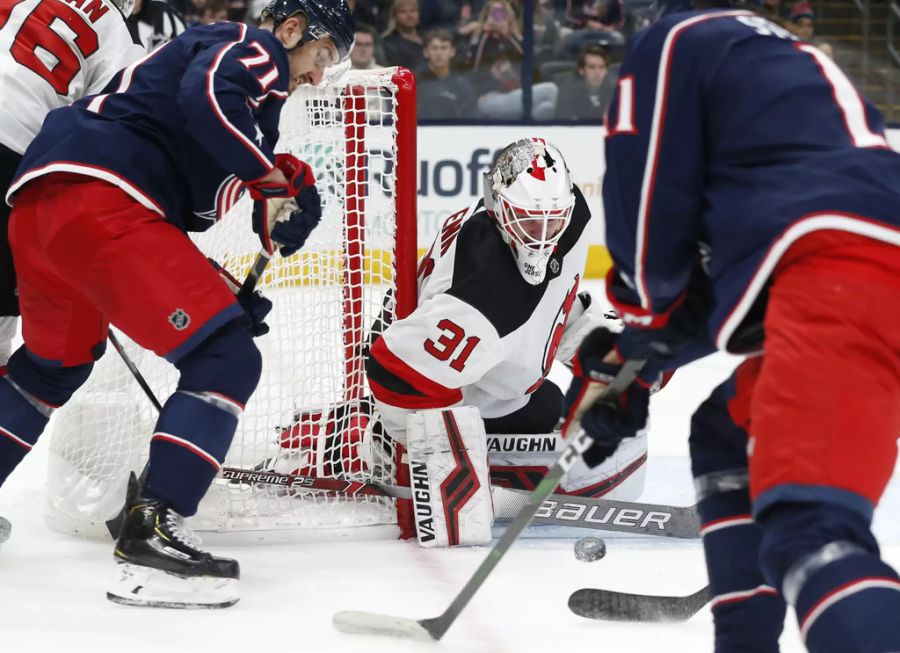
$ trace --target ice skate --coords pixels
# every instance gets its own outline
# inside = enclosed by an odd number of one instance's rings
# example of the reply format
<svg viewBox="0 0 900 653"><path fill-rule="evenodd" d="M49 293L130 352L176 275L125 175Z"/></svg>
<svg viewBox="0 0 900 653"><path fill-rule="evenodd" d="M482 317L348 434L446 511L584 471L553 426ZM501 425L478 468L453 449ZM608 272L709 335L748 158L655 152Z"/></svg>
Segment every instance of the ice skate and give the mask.
<svg viewBox="0 0 900 653"><path fill-rule="evenodd" d="M122 533L116 545L115 554L120 574L118 579L107 593L107 598L114 602L127 605L188 609L229 607L238 601L239 566L236 560L215 557L199 548L200 540L184 523L183 517L162 502L139 498L129 505Z"/></svg>

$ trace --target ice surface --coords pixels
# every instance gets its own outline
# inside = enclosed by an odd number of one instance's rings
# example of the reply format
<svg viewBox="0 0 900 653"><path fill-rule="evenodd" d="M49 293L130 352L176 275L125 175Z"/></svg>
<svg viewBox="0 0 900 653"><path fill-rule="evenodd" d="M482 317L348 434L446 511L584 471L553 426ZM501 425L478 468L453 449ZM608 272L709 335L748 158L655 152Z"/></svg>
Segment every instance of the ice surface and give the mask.
<svg viewBox="0 0 900 653"><path fill-rule="evenodd" d="M343 634L331 627L333 613L343 610L365 610L412 618L434 617L444 610L486 553L486 549L426 550L406 541L351 541L245 546L215 546L216 553L237 557L242 564L241 602L222 611L187 612L120 607L105 600L106 585L116 577L110 543L79 539L52 532L43 523L46 441L31 454L0 491L0 512L13 522L12 536L0 552L0 650L5 652L186 653L269 651L280 653L415 653L440 650L446 653L535 653L542 652L693 653L712 650L711 619L706 608L685 624L648 625L592 622L572 615L565 606L570 592L587 585L643 593L691 594L707 582L700 541L676 541L601 533L609 546L605 559L587 565L574 559L572 538L528 538L516 544L439 644L403 641ZM684 505L693 502L686 443L689 415L714 385L726 376L736 360L719 355L681 370L668 387L654 398L650 468L644 500ZM876 516L876 528L887 560L900 567L900 482L895 479ZM794 624L789 622L782 640L782 653L803 652ZM576 536L592 535L592 531L577 531Z"/></svg>

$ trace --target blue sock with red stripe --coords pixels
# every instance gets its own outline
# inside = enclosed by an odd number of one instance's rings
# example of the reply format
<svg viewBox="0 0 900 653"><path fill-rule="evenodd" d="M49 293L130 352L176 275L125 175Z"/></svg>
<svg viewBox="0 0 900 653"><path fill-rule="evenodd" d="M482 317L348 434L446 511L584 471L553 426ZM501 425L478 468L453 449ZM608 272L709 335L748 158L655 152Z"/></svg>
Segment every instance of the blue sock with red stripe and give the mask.
<svg viewBox="0 0 900 653"><path fill-rule="evenodd" d="M690 447L707 566L712 595L712 609L715 625L715 653L779 653L778 640L783 628L786 605L782 597L765 580L759 566L759 553L762 531L751 519L747 451L748 435L742 425L746 423L747 391L752 385L738 383L742 374L752 373L754 363L750 360L741 365L727 380L717 387L695 413L691 422Z"/></svg>
<svg viewBox="0 0 900 653"><path fill-rule="evenodd" d="M224 395L209 392L195 393L177 391L168 400L162 410L151 441L149 471L143 490L144 497L163 501L183 516L193 515L223 462L236 430L242 406Z"/></svg>
<svg viewBox="0 0 900 653"><path fill-rule="evenodd" d="M877 557L869 553L860 553L831 563L809 578L800 591L795 605L802 636L810 653L835 653L849 651L856 653L877 653L900 651L900 580L895 571Z"/></svg>
<svg viewBox="0 0 900 653"><path fill-rule="evenodd" d="M0 485L2 485L13 470L31 450L46 426L49 418L37 410L20 391L15 388L5 375L0 380Z"/></svg>
<svg viewBox="0 0 900 653"><path fill-rule="evenodd" d="M823 502L777 504L759 516L765 531L761 549L763 569L769 581L781 584L785 596L794 606L807 648L812 653L886 653L900 650L900 576L879 558L878 545L870 531L868 518L848 508Z"/></svg>
<svg viewBox="0 0 900 653"><path fill-rule="evenodd" d="M786 605L780 594L766 583L759 567L758 555L762 532L750 517L750 500L746 488L734 491L715 493L701 500L698 505L709 580L713 597L711 606L715 625L715 653L779 653L778 641L783 627Z"/></svg>

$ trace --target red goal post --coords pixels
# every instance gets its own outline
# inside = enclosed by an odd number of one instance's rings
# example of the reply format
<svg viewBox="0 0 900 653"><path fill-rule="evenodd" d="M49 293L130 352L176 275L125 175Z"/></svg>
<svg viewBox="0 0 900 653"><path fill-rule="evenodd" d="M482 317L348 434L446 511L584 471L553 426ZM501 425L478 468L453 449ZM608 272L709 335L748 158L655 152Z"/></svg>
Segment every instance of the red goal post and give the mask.
<svg viewBox="0 0 900 653"><path fill-rule="evenodd" d="M368 71L350 71L335 83L298 89L289 99L282 114L279 151L289 151L312 165L323 203L323 219L303 249L294 258L275 257L257 287L275 303L268 321L271 332L256 341L263 355L263 377L242 418L226 461L227 467L394 483L400 470L394 445L379 435L368 394L363 364L370 330L386 310L390 320L410 313L416 305L416 105L414 76L405 69L391 68ZM48 523L61 531L104 537L105 522L121 508L129 471L139 471L145 464L156 413L121 361L110 351L99 361L89 382L52 418L47 503ZM340 536L391 537L399 533L396 507L392 499L371 496L349 497L326 492L230 482L217 477L191 524L200 531L247 532L288 538ZM250 227L250 201L245 195L224 219L193 239L203 251L241 279L245 276L260 246ZM174 367L124 338L126 349L161 400L174 390L178 375Z"/></svg>

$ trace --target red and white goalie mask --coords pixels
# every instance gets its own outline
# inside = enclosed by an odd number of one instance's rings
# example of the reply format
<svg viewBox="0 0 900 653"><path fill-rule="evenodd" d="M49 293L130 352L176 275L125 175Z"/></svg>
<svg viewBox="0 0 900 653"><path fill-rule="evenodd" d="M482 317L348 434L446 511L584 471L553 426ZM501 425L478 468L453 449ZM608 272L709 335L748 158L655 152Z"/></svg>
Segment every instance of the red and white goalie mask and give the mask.
<svg viewBox="0 0 900 653"><path fill-rule="evenodd" d="M485 206L496 220L505 240L511 247L520 272L529 284L538 285L544 280L549 259L570 221L575 201L568 170L564 158L557 148L540 138L518 140L502 150L495 164L485 176Z"/></svg>

